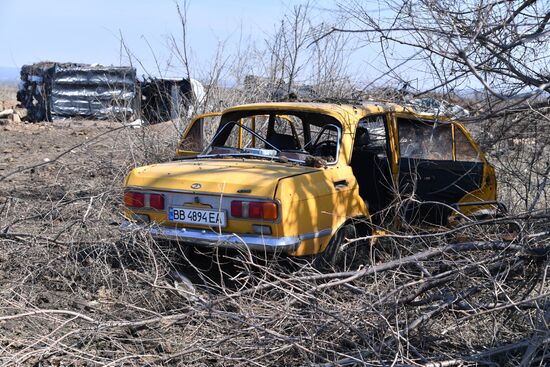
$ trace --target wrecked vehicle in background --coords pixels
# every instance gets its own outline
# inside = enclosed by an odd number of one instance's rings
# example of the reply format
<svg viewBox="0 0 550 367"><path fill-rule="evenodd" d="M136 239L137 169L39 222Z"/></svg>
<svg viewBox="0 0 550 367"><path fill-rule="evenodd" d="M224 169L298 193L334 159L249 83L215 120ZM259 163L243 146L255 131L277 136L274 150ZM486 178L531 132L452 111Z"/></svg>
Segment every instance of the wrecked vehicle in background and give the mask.
<svg viewBox="0 0 550 367"><path fill-rule="evenodd" d="M142 118L149 123L161 122L179 118L183 116L192 116L194 107L203 100L205 95L204 88L201 83L194 79L174 79L146 78L141 84L141 104Z"/></svg>
<svg viewBox="0 0 550 367"><path fill-rule="evenodd" d="M313 255L322 262L334 265L349 255L342 245L348 239L369 234L396 209L401 219L411 223L446 225L455 214L473 215L495 211L497 206L495 171L463 125L455 121L417 112L399 105L373 102L360 105L344 105L313 103L268 103L237 106L224 111L212 141L206 147L179 146L175 161L135 168L126 178L124 192L125 215L130 220L122 226L127 229L144 228L154 237L180 241L189 245L247 249L265 252L281 252L291 256ZM192 123L181 143L194 139L199 142L202 132L194 132ZM402 201L408 205L394 205Z"/></svg>

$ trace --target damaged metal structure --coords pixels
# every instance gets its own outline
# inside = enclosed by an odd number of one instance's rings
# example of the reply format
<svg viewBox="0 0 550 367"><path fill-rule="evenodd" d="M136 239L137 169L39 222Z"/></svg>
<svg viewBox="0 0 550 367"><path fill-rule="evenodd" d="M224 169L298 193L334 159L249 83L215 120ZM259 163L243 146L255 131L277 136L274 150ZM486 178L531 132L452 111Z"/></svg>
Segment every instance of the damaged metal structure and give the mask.
<svg viewBox="0 0 550 367"><path fill-rule="evenodd" d="M17 100L28 112L27 121L51 121L62 118L75 117L90 119L106 119L126 121L142 118L149 123L161 122L192 114L194 105L204 99L204 89L201 83L193 79L174 79L148 78L143 81L136 79L136 68L125 66L121 67L72 63L41 62L22 66Z"/></svg>
<svg viewBox="0 0 550 367"><path fill-rule="evenodd" d="M178 118L182 113L187 111L194 98L192 86L189 80L185 79L157 79L149 78L144 81L141 86L142 98L142 116L146 122L166 121Z"/></svg>
<svg viewBox="0 0 550 367"><path fill-rule="evenodd" d="M21 79L17 96L18 101L27 109L29 121L49 121L69 117L76 117L98 119L132 120L140 115L140 108L141 94L136 78L136 70L132 67L122 67L69 63L42 62L29 65L24 65L21 69Z"/></svg>
<svg viewBox="0 0 550 367"><path fill-rule="evenodd" d="M142 96L141 103L142 118L149 123L160 122L176 119L180 117L193 115L195 104L203 102L205 95L204 89L201 83L194 79L146 78L141 85L141 92Z"/></svg>

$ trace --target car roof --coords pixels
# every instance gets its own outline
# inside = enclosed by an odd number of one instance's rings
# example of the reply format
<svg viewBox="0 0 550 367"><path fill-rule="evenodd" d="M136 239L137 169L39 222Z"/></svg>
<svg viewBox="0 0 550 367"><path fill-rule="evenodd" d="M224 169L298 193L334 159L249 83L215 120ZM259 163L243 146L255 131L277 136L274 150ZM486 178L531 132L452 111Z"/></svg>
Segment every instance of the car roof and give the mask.
<svg viewBox="0 0 550 367"><path fill-rule="evenodd" d="M337 117L343 114L348 114L360 116L371 114L391 112L402 113L408 113L422 119L433 119L436 117L441 120L449 120L449 117L437 116L433 114L420 112L411 107L388 102L376 101L366 101L361 103L353 104L323 103L319 102L272 102L256 103L233 106L223 111L224 115L226 113L253 110L290 110L315 112L327 114Z"/></svg>

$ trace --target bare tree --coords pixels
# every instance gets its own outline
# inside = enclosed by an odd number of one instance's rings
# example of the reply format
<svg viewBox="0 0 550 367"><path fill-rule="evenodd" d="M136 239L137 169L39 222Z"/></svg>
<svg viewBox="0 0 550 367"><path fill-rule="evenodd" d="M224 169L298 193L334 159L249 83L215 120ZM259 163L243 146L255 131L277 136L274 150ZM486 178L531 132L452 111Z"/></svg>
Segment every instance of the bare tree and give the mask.
<svg viewBox="0 0 550 367"><path fill-rule="evenodd" d="M380 4L378 9L372 7L372 3L358 1L340 4L341 9L346 15L348 27L334 26L324 30L321 37L336 32L352 33L369 41L380 43L380 52L385 53L387 47L395 47L402 56L397 62L418 63L421 56L427 68L430 77L434 78L433 89L449 90L476 80L493 96L502 101L521 93L536 95L549 88L550 79L548 71L550 52L548 47L549 33L547 28L550 17L550 6L547 2L527 1L487 1L459 2L438 0L396 1L391 0Z"/></svg>

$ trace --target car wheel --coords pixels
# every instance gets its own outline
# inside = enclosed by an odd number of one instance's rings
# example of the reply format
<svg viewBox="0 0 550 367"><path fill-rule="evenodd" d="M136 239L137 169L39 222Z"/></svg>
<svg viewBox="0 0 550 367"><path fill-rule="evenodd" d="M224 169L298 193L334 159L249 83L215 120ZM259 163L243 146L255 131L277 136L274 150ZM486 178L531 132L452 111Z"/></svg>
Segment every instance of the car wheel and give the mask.
<svg viewBox="0 0 550 367"><path fill-rule="evenodd" d="M341 271L350 269L350 268L356 260L361 260L363 256L361 251L364 246L353 244L349 245L349 240L357 238L357 234L356 227L350 224L346 224L339 229L331 239L327 247L324 252L316 256L313 261L313 265L317 270L324 271Z"/></svg>

